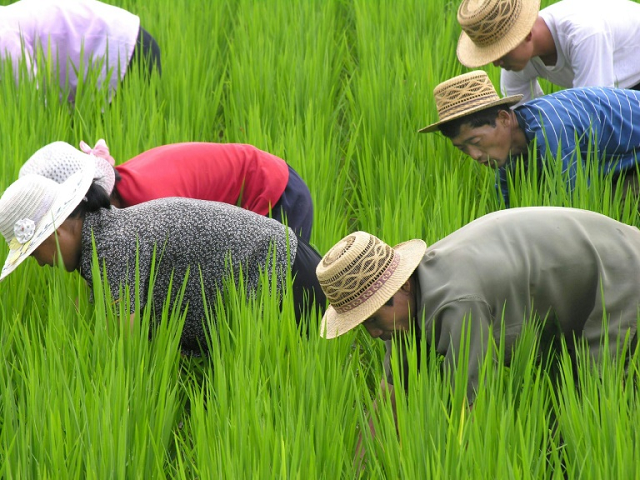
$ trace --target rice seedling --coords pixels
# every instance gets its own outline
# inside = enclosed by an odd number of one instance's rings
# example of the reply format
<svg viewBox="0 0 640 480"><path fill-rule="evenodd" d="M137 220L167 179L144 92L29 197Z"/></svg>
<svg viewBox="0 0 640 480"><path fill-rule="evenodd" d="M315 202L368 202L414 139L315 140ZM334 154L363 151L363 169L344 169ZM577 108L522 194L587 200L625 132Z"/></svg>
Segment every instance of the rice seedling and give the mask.
<svg viewBox="0 0 640 480"><path fill-rule="evenodd" d="M536 331L524 334L507 368L497 366L506 353L497 348L486 358L478 397L471 410L464 399L464 367L451 374L440 372L441 363L423 339L411 339L406 346L409 365L407 388L397 388L397 427L391 407L378 392L383 370L383 347L358 329L329 343L318 336L319 317L308 318L308 334L296 324L290 293L281 302L266 283L249 301L231 284L226 297L216 300L208 358L181 357L178 344L183 317L180 311L164 310L154 336L149 340L150 311L138 311L133 331L117 320L130 311L126 302L113 304L103 283L95 282L92 299L80 276L54 268L40 268L29 260L0 285L0 477L10 478L492 478L637 478L638 438L632 426L638 422L637 358L592 364L586 354L579 360L580 374L575 378L568 351L558 353L556 374L538 364ZM479 216L504 207L494 190L495 173L462 156L441 134L419 135L416 130L438 118L432 92L439 82L466 71L455 59L457 1L247 0L212 2L113 0L139 17L161 46L163 73L147 78L133 68L110 102L93 71L81 84L74 104L63 100L52 67L42 68L29 80L23 64L19 83L13 80L13 66L4 63L0 82L1 187L11 184L23 162L40 147L55 140L92 143L105 137L117 164L160 144L188 141L252 143L287 160L309 185L315 208L312 243L322 254L349 231L366 230L392 244L419 237L431 244ZM590 209L638 225L636 205L587 169L578 172L573 193L566 192L564 174L550 167L543 185L533 173L516 170L510 179L512 206L557 205ZM363 471L354 459L360 434L367 462ZM489 65L488 74L497 87L500 71ZM369 418L374 422L376 438L367 435ZM558 87L542 84L548 93Z"/></svg>

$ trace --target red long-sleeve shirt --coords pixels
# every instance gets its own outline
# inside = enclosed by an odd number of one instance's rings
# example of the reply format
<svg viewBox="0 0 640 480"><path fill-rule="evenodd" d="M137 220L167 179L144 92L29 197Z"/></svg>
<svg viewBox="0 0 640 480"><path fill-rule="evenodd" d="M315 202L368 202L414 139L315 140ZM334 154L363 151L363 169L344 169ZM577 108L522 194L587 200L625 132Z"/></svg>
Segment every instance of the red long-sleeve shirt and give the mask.
<svg viewBox="0 0 640 480"><path fill-rule="evenodd" d="M288 167L285 161L276 156L245 144L189 143L177 143L154 148L143 153L116 167L121 179L115 185L124 207L163 197L183 197L222 202L235 205L265 216L281 196L288 182L289 176Z"/></svg>

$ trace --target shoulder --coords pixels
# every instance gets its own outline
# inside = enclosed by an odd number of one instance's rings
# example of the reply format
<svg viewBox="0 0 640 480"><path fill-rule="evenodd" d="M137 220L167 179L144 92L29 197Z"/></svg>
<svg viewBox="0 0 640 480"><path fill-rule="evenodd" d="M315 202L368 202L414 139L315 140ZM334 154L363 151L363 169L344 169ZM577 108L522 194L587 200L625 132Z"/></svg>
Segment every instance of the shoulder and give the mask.
<svg viewBox="0 0 640 480"><path fill-rule="evenodd" d="M567 109L574 108L578 113L583 113L582 117L594 120L607 120L609 119L596 114L612 110L635 112L640 109L640 91L610 87L582 87L561 91L554 94L565 105ZM597 118L592 118L595 114Z"/></svg>
<svg viewBox="0 0 640 480"><path fill-rule="evenodd" d="M123 242L131 231L127 226L127 211L123 209L119 209L115 207L108 208L110 209L102 208L95 212L87 213L84 219L82 231L82 238L83 246L90 249L93 241L98 245L115 245Z"/></svg>
<svg viewBox="0 0 640 480"><path fill-rule="evenodd" d="M581 88L571 88L562 90L531 100L516 108L516 115L529 120L538 119L540 123L546 123L565 122L572 118L591 111L595 102L600 98L605 98L608 94L606 88L596 87L583 87Z"/></svg>
<svg viewBox="0 0 640 480"><path fill-rule="evenodd" d="M618 36L617 30L626 25L634 25L640 18L640 5L633 1L625 0L561 0L541 10L539 15L551 29L556 31L560 39L570 44L577 45L587 37L594 36Z"/></svg>
<svg viewBox="0 0 640 480"><path fill-rule="evenodd" d="M593 1L589 0L561 0L539 11L539 15L545 22L549 26L554 26L560 29L583 28L587 28L603 23L603 16L597 13L604 13L611 8L612 4L617 6L621 2L604 2L600 0Z"/></svg>
<svg viewBox="0 0 640 480"><path fill-rule="evenodd" d="M535 98L515 108L514 111L519 124L526 134L542 134L546 127L562 121L559 112L560 103L546 95L546 96Z"/></svg>

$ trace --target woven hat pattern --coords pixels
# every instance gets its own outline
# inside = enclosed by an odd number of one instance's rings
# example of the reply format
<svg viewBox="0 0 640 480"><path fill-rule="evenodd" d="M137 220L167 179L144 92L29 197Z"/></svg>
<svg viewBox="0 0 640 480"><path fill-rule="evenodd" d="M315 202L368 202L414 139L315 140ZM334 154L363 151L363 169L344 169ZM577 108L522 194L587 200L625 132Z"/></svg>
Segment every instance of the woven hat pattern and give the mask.
<svg viewBox="0 0 640 480"><path fill-rule="evenodd" d="M500 98L486 72L482 70L476 70L455 77L439 84L433 90L439 117L439 121L419 130L419 132L425 133L436 131L441 124L454 120L479 111L500 105L513 105L522 99L523 95L516 95Z"/></svg>
<svg viewBox="0 0 640 480"><path fill-rule="evenodd" d="M459 61L468 68L475 68L489 64L501 58L517 47L531 33L537 19L541 0L463 0L458 10L457 19L462 29L456 50Z"/></svg>
<svg viewBox="0 0 640 480"><path fill-rule="evenodd" d="M393 273L398 263L394 250L373 236L369 236L367 245L353 247L356 239L353 235L347 237L326 255L322 262L324 268L332 269L334 262L339 271L330 278L323 278L319 274L319 281L329 301L338 313L345 313L364 303L376 293ZM353 252L356 248L360 252Z"/></svg>
<svg viewBox="0 0 640 480"><path fill-rule="evenodd" d="M115 181L115 173L112 166L105 159L92 155L85 154L66 142L57 141L47 145L36 151L22 167L19 173L20 177L30 174L38 174L59 183L64 183L70 176L79 171L87 161L94 162L96 183L106 190L107 194L111 194Z"/></svg>
<svg viewBox="0 0 640 480"><path fill-rule="evenodd" d="M465 32L474 43L479 46L488 46L503 38L511 29L515 24L522 10L522 0L481 0L482 4L478 7L478 0L465 0L460 6L458 13L458 21Z"/></svg>
<svg viewBox="0 0 640 480"><path fill-rule="evenodd" d="M329 305L322 319L320 333L323 338L334 338L356 327L372 315L397 292L413 273L422 259L427 246L422 240L414 239L392 247L376 237L366 232L354 232L341 240L325 255L317 267L316 272L319 283L329 301Z"/></svg>
<svg viewBox="0 0 640 480"><path fill-rule="evenodd" d="M471 73L456 77L437 86L434 90L434 94L439 115L440 121L445 122L451 117L459 113L500 99L491 82L487 75L480 72L469 72Z"/></svg>

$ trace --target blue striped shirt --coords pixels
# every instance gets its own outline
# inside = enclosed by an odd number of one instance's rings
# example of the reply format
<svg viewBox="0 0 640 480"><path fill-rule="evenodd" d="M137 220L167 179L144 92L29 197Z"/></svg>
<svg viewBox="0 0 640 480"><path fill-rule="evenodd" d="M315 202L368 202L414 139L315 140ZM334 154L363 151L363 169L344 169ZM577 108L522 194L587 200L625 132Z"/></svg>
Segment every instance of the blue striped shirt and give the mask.
<svg viewBox="0 0 640 480"><path fill-rule="evenodd" d="M587 159L597 159L599 172L604 175L611 173L615 174L635 168L637 163L636 150L640 148L640 92L625 89L594 87L568 89L534 99L513 110L529 144L529 155L533 155L532 148L534 144L537 151L538 162L558 159L561 161L563 174L567 174L568 188L573 189L579 163L585 168ZM507 170L503 167L497 171L497 186L501 192L508 207Z"/></svg>

